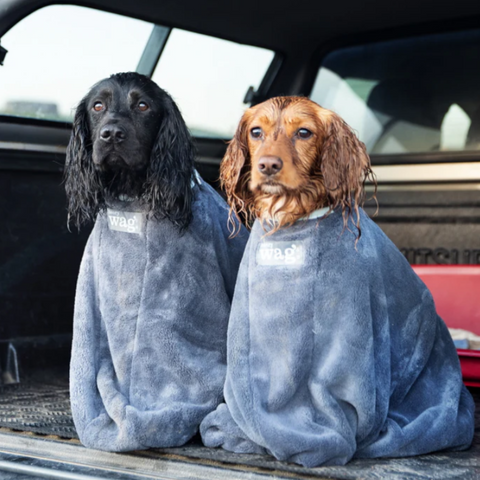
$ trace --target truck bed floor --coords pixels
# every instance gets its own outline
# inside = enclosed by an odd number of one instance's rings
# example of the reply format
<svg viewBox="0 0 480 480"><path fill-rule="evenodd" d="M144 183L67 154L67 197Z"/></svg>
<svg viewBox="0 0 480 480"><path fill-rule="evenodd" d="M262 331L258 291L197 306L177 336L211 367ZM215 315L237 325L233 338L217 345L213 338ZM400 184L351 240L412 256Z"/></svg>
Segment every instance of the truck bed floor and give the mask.
<svg viewBox="0 0 480 480"><path fill-rule="evenodd" d="M480 391L471 390L477 404L475 438L472 446L468 451L441 453L398 459L354 460L344 467L323 467L311 469L284 462L280 462L268 456L256 455L233 454L220 449L210 449L202 446L199 438L195 438L184 447L164 449L155 449L127 454L144 458L169 460L220 467L233 472L260 472L264 475L272 474L276 478L384 479L480 479L480 401ZM6 385L0 389L0 433L18 434L45 440L79 445L70 411L68 387L68 379L66 374L39 375L19 384Z"/></svg>

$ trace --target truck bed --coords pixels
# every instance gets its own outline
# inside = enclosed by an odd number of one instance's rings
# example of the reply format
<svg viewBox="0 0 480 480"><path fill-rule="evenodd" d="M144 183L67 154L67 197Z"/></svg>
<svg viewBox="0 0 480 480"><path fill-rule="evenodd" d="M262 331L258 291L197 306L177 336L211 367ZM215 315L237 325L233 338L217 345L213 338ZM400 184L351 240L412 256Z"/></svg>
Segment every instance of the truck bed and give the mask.
<svg viewBox="0 0 480 480"><path fill-rule="evenodd" d="M184 447L117 454L85 449L78 441L69 409L68 372L75 286L79 266L89 229L69 232L66 226L65 200L61 180L62 162L17 152L18 158L4 155L0 162L0 182L4 188L0 206L6 217L0 240L0 304L3 320L0 324L0 364L2 376L19 377L20 383L0 386L0 480L7 480L7 471L30 478L65 478L84 480L89 478L138 479L152 478L167 479L324 479L480 479L480 431L477 431L472 448L465 452L441 453L402 459L354 460L346 466L308 469L264 456L231 454L220 449L204 449L197 438ZM383 186L379 191L380 212L375 220L413 264L424 263L479 263L479 184L466 185L406 186ZM18 356L18 372L7 368L8 358L7 348L11 343ZM218 176L218 168L198 164L202 177L211 182ZM479 390L473 392L478 404L480 396ZM367 205L367 209L372 215L376 207Z"/></svg>
<svg viewBox="0 0 480 480"><path fill-rule="evenodd" d="M81 446L76 434L70 411L67 374L63 372L42 370L21 383L6 385L0 389L0 470L34 474L41 478L74 478L78 479L99 478L131 479L144 478L182 479L189 478L208 479L221 478L258 479L262 478L335 479L473 479L480 478L480 411L478 407L476 413L476 430L472 447L468 451L439 453L399 459L354 460L344 467L304 468L294 464L277 461L271 457L259 455L233 454L220 449L210 449L202 446L199 438L195 438L185 446L177 448L157 449L119 454L89 450ZM480 390L470 389L478 406L480 402ZM72 477L61 476L66 472L77 475Z"/></svg>

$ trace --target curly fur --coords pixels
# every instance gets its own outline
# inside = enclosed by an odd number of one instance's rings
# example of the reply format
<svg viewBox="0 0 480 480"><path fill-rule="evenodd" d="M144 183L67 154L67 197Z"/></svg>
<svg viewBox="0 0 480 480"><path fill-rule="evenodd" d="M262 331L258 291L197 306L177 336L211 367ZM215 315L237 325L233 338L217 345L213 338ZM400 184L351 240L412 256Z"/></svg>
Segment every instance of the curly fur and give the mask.
<svg viewBox="0 0 480 480"><path fill-rule="evenodd" d="M358 231L358 239L361 235L359 208L365 201L365 181L370 180L376 186L375 179L365 147L348 125L335 113L322 108L307 98L301 97L276 97L247 110L243 116L221 164L220 179L229 203L231 226L235 226L234 217L241 219L249 226L256 217L263 220L274 220L271 233L304 217L316 209L328 206L333 210L341 207L346 229L350 221ZM302 182L300 186L290 187L287 182L282 183L282 192L271 194L252 187L252 170L257 167L252 164L252 142L248 140L251 129L269 122L279 124L272 145L279 141L277 136L288 127L282 119L285 110L299 122L306 118L315 130L313 140L310 144L309 158L302 158L302 153L297 151L293 140L289 139L292 144L292 165Z"/></svg>
<svg viewBox="0 0 480 480"><path fill-rule="evenodd" d="M68 219L79 228L83 224L94 220L99 212L105 209L109 197L117 197L122 194L137 197L146 205L149 215L159 219L166 218L183 231L191 222L193 197L191 182L195 181L194 172L194 160L195 152L192 139L179 110L172 98L147 77L133 72L116 74L96 84L78 105L74 119L72 132L67 151L64 180L68 201ZM93 143L98 140L92 129L93 125L91 102L102 88L112 88L114 92L127 93L128 89L135 88L149 96L156 109L155 119L145 122L145 129L148 140L141 145L150 143L147 166L118 168L100 167L92 160Z"/></svg>

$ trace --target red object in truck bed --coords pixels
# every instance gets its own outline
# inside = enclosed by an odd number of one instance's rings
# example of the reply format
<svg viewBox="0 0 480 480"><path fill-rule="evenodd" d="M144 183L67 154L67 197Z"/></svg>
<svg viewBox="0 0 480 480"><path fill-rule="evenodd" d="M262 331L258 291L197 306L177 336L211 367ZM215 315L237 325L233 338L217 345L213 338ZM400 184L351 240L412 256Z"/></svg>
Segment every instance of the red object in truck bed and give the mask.
<svg viewBox="0 0 480 480"><path fill-rule="evenodd" d="M412 267L432 293L438 313L450 328L458 328L470 331L480 336L480 265L416 265ZM460 360L464 382L468 386L480 387L480 350L473 350L457 349Z"/></svg>

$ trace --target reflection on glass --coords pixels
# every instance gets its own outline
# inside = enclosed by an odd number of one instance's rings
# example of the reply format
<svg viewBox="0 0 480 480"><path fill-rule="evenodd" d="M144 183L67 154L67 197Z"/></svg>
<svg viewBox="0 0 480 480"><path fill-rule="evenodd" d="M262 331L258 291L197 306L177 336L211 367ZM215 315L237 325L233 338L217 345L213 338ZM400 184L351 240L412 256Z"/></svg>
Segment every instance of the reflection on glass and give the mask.
<svg viewBox="0 0 480 480"><path fill-rule="evenodd" d="M371 153L378 154L472 150L480 149L480 62L480 29L462 32L431 35L365 45L337 50L326 57L320 69L311 95L312 99L321 105L337 112L354 128Z"/></svg>

